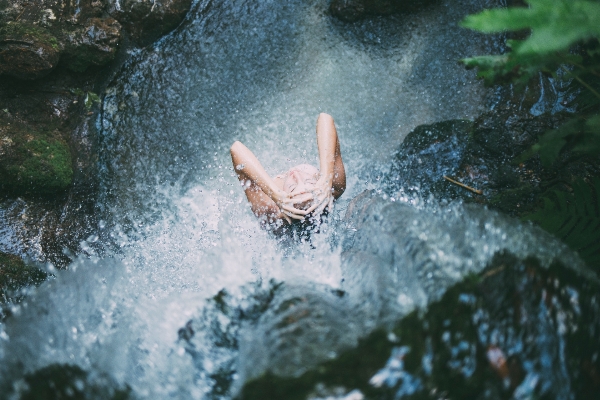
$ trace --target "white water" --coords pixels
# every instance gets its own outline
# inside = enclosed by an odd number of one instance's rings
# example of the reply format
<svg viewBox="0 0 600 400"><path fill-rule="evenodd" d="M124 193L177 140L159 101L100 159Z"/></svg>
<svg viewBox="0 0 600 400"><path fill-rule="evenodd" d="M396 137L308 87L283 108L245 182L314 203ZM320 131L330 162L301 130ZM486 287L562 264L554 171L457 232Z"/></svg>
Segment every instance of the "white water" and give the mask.
<svg viewBox="0 0 600 400"><path fill-rule="evenodd" d="M81 258L32 296L0 330L0 358L5 366L1 372L18 380L20 372L7 372L18 362L26 373L53 363L74 363L87 370L107 373L119 382L129 384L140 399L204 398L213 382L206 376L215 368L214 349L206 342L206 364L199 369L177 340L177 332L189 319L200 316L207 300L225 287L241 304L250 284L266 287L268 280L321 283L337 288L342 280L340 249L331 245L333 225L314 237L311 243L299 243L290 248L259 228L233 175L227 148L239 139L254 151L270 173L278 173L299 162L317 163L314 128L318 112L328 112L336 119L349 185L332 218L340 219L350 199L365 189L376 187L378 176L388 169L392 153L414 126L452 118L475 118L483 109L485 90L456 60L489 51L482 39L456 26L463 16L482 8L486 1L444 1L420 13L389 18L377 18L349 26L326 16L327 1L217 1L197 2L183 27L150 49L133 52L130 61L106 92L99 127L102 137L102 191L97 204L103 213L97 236L88 239L91 255L96 247L107 248L115 257Z"/></svg>

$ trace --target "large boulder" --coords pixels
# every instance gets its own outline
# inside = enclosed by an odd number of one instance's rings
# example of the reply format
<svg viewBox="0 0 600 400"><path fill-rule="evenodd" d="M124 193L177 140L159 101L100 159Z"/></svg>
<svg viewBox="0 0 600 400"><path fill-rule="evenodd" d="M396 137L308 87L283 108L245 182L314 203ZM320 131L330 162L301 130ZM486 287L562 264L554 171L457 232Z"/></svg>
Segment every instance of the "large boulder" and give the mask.
<svg viewBox="0 0 600 400"><path fill-rule="evenodd" d="M572 170L544 170L537 157L522 163L515 162L518 155L529 149L543 133L560 125L564 118L563 113L534 115L517 111L510 107L498 109L484 113L473 122L465 121L444 121L417 127L405 138L393 159L389 174L383 180L382 188L389 196L396 197L408 192L417 192L423 198L433 195L438 200L451 200L459 198L464 200L486 204L512 215L519 215L535 206L537 197L541 192L542 181L555 179L557 174L572 174ZM443 177L448 177L479 191L480 194L451 183ZM578 166L582 170L588 167Z"/></svg>
<svg viewBox="0 0 600 400"><path fill-rule="evenodd" d="M330 398L358 399L369 398L447 398L451 399L548 398L594 398L600 390L598 375L600 368L600 342L597 337L600 324L598 296L600 285L598 281L575 273L569 267L557 261L548 268L544 267L534 258L520 260L507 252L496 255L480 273L469 276L449 288L441 298L433 302L422 312L413 312L398 320L390 330L378 329L360 341L356 347L342 352L334 359L321 362L299 376L264 375L245 384L237 398L248 400L271 398L299 399Z"/></svg>
<svg viewBox="0 0 600 400"><path fill-rule="evenodd" d="M0 4L0 13L4 19L0 23L0 74L6 74L22 79L31 80L41 78L53 70L58 65L59 60L72 70L80 72L92 65L105 65L113 59L121 36L121 25L105 13L102 1L83 2L75 7L67 0L53 1L29 2L18 0L10 3Z"/></svg>
<svg viewBox="0 0 600 400"><path fill-rule="evenodd" d="M469 283L474 273L482 276L506 263L505 268L516 268L516 275L528 267L528 258L535 257L534 267L542 269L557 263L568 266L564 271L579 273L582 278L595 282L594 275L584 268L581 260L563 245L541 230L477 205L451 205L445 209L421 207L385 198L367 190L351 202L338 229L347 229L342 239L342 281L338 289L325 285L295 283L278 285L249 311L247 305L254 300L244 300L245 307L228 304L227 296L219 296L214 309L191 321L180 332L180 337L202 371L208 374L221 384L218 393L230 393L241 398L271 398L302 399L334 395L336 383L350 390L360 377L366 387L370 378L385 365L387 358L401 356L391 352L400 337L397 331L397 324L416 309L424 310L444 297L449 288L464 280ZM216 343L219 350L212 354L206 354L207 343ZM332 384L330 392L318 393L320 383ZM508 250L511 254L508 261L494 261ZM361 363L367 363L370 367L362 368ZM237 350L237 363L233 362ZM205 370L208 363L212 370Z"/></svg>

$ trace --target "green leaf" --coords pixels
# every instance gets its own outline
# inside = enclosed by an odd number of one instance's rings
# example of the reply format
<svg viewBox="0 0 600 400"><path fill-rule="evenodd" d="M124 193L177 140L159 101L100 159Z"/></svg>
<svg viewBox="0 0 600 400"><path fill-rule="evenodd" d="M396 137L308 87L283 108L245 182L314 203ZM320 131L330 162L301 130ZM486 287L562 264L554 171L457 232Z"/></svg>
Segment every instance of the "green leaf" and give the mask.
<svg viewBox="0 0 600 400"><path fill-rule="evenodd" d="M558 128L553 130L548 131L543 135L540 138L537 144L533 146L533 150L539 152L541 161L544 166L550 166L558 156L560 152L567 142L567 138L577 133L580 129L582 125L582 121L578 119L572 119Z"/></svg>
<svg viewBox="0 0 600 400"><path fill-rule="evenodd" d="M574 182L572 194L563 191L555 190L547 194L543 199L543 207L535 213L527 215L523 219L537 222L542 228L560 238L572 249L578 252L582 259L591 266L600 267L600 178L594 178L594 180L588 183L581 179Z"/></svg>
<svg viewBox="0 0 600 400"><path fill-rule="evenodd" d="M475 15L469 15L460 24L465 27L486 33L497 33L507 31L515 31L525 29L531 29L531 34L515 52L522 55L543 54L559 51L565 51L578 42L592 38L600 38L600 3L592 1L578 0L528 0L530 8L511 8L487 10Z"/></svg>
<svg viewBox="0 0 600 400"><path fill-rule="evenodd" d="M502 8L485 10L478 14L469 15L459 24L463 27L485 33L499 33L511 30L519 30L531 27L531 9L517 7L519 8Z"/></svg>

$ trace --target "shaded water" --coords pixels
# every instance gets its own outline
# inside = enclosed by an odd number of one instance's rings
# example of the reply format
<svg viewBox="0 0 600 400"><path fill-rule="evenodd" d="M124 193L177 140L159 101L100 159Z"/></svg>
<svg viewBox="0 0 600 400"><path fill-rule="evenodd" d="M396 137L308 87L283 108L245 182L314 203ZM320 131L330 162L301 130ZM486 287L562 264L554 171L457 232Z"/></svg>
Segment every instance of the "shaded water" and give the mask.
<svg viewBox="0 0 600 400"><path fill-rule="evenodd" d="M151 48L135 52L106 92L98 127L101 137L101 191L96 205L100 211L97 235L92 235L82 247L92 256L79 259L66 271L41 287L0 330L1 375L18 383L21 375L53 363L72 363L130 386L139 398L205 398L215 385L214 373L225 364L235 363L236 348L219 348L208 333L196 342L193 358L178 338L178 332L192 317L201 320L215 306L206 300L226 289L232 303L243 308L252 307L252 293L269 292L270 280L298 285L309 284L333 289L340 288L345 277L339 239L352 229L340 222L349 201L365 189L378 188L378 180L389 168L390 157L405 135L417 125L451 118L475 118L484 108L487 94L473 74L456 63L461 57L489 52L493 44L455 26L465 15L488 5L486 1L443 1L419 13L367 20L349 26L333 20L326 14L327 1L197 1L183 26ZM304 161L318 165L314 129L318 112L327 112L335 117L348 177L348 188L326 226L308 242L282 242L259 229L231 170L228 148L237 139L251 148L272 174ZM455 281L464 270L448 271L456 266L481 267L504 242L507 233L522 232L517 222L488 223L494 234L483 238L466 235L463 241L490 240L489 246L479 243L463 247L450 240L432 241L457 234L448 227L463 218L459 207L450 223L439 223L435 212L422 212L423 226L435 234L418 238L427 244L420 253L431 252ZM369 330L368 322L349 329L349 343ZM562 249L536 249L535 239L522 252L555 254ZM406 256L406 264L417 269L418 249ZM409 308L425 300L406 296L400 298ZM488 225L476 219L473 226ZM407 277L404 286L414 283Z"/></svg>

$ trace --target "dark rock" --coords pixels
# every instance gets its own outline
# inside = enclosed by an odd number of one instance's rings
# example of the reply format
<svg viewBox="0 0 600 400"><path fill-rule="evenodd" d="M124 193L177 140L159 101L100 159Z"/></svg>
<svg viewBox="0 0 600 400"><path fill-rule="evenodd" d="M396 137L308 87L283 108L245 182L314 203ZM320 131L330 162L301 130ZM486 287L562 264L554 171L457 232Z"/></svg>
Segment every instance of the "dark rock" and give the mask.
<svg viewBox="0 0 600 400"><path fill-rule="evenodd" d="M45 29L41 27L26 23L16 22L12 22L0 29L0 74L6 74L21 79L31 80L45 76L55 68L58 63L60 57L61 47L56 38Z"/></svg>
<svg viewBox="0 0 600 400"><path fill-rule="evenodd" d="M37 285L44 281L47 275L42 271L35 267L29 266L22 261L20 257L0 252L0 303L17 300L18 296L18 291L23 288L32 285Z"/></svg>
<svg viewBox="0 0 600 400"><path fill-rule="evenodd" d="M404 12L413 12L421 9L436 0L425 0L421 1L417 0L332 0L329 10L332 15L344 21L351 22L373 15L387 15Z"/></svg>
<svg viewBox="0 0 600 400"><path fill-rule="evenodd" d="M57 399L72 400L126 400L130 398L130 391L128 387L122 388L109 377L99 374L92 378L88 372L75 365L65 364L52 364L24 376L24 385L17 388L11 388L11 398L17 398L21 400L53 400Z"/></svg>
<svg viewBox="0 0 600 400"><path fill-rule="evenodd" d="M424 198L433 195L439 200L461 199L489 205L513 215L519 215L536 205L535 199L541 193L540 182L547 179L549 173L563 173L559 171L545 171L536 157L523 164L515 163L517 156L530 148L543 133L558 126L566 117L562 114L544 114L536 116L509 108L500 108L483 114L473 123L449 121L418 127L407 136L396 155L388 175L383 184L384 190L391 196L397 196L406 191L416 191ZM445 175L483 193L477 194L444 180Z"/></svg>
<svg viewBox="0 0 600 400"><path fill-rule="evenodd" d="M267 310L257 319L242 325L238 369L240 399L273 398L307 399L309 395L321 397L333 396L336 388L359 389L370 398L395 398L384 396L388 388L370 390L369 380L383 367L393 348L397 349L390 362L403 357L399 341L425 337L421 330L400 335L398 323L416 309L425 309L431 304L442 304L443 310L435 314L448 319L457 304L448 301L445 293L460 281L484 270L493 272L500 264L493 260L496 255L510 249L517 257L509 256L510 265L521 265L531 256L539 256L545 266L554 262L569 266L568 272L581 271L581 276L592 277L591 273L582 267L582 262L563 245L541 230L525 226L511 218L472 204L444 210L419 208L403 202L387 200L366 190L350 203L343 223L348 229L342 241L342 296L323 286L300 286L282 285L275 294ZM441 361L437 380L454 371ZM478 379L486 376L477 374L464 385L473 384L480 391ZM329 385L329 391L320 391L318 383ZM352 350L346 350L354 343L360 343ZM411 365L421 365L421 354L419 360ZM460 315L456 323L464 321Z"/></svg>
<svg viewBox="0 0 600 400"><path fill-rule="evenodd" d="M449 184L443 179L443 175L455 175L462 163L465 151L473 136L473 122L464 120L453 120L419 126L406 136L395 157L389 174L386 181L389 192L397 192L401 189L407 190L418 189L425 196L432 192L446 194L445 190Z"/></svg>
<svg viewBox="0 0 600 400"><path fill-rule="evenodd" d="M283 398L302 399L335 395L340 397L351 392L375 399L408 398L412 399L563 398L593 399L600 390L600 342L596 336L600 326L599 281L575 274L571 268L556 262L548 268L541 267L539 261L533 258L521 260L508 253L498 253L480 274L470 276L447 290L443 297L429 305L425 313L413 312L398 321L389 333L384 330L376 330L352 349L344 352L334 359L326 361L296 377L283 377L272 374L264 375L246 384L240 394L241 399Z"/></svg>
<svg viewBox="0 0 600 400"><path fill-rule="evenodd" d="M191 5L191 0L109 0L109 13L120 22L131 35L135 41L143 45L149 44L167 33L171 31L179 25L189 10Z"/></svg>
<svg viewBox="0 0 600 400"><path fill-rule="evenodd" d="M62 60L64 65L71 70L79 72L85 71L89 67L93 65L99 66L107 64L114 58L120 38L121 25L114 18L91 18L86 21L84 26L68 33L65 39L65 53Z"/></svg>
<svg viewBox="0 0 600 400"><path fill-rule="evenodd" d="M238 373L240 381L252 380L266 373L287 377L298 376L319 363L335 356L339 351L355 346L358 338L364 332L362 315L358 312L354 311L346 299L340 297L326 287L306 285L282 285L278 289L264 314L255 322L243 325L239 341L239 350Z"/></svg>

